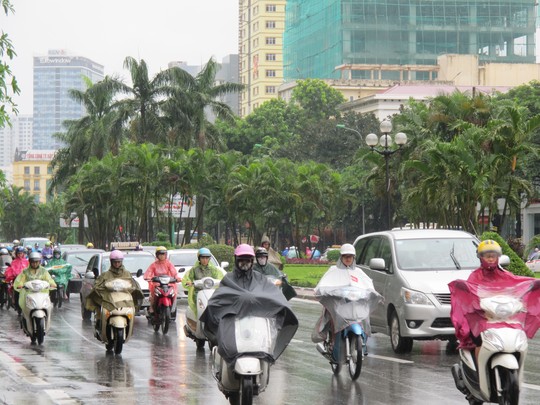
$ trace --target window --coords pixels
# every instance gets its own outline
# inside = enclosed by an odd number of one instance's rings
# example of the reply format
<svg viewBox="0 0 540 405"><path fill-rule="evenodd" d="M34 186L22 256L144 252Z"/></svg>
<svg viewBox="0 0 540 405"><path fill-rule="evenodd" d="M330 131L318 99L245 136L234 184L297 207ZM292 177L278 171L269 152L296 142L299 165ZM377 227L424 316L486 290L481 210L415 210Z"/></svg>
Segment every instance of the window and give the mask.
<svg viewBox="0 0 540 405"><path fill-rule="evenodd" d="M25 175L29 175L30 173L30 168L29 166L25 166L24 169L24 173Z"/></svg>
<svg viewBox="0 0 540 405"><path fill-rule="evenodd" d="M265 88L266 94L275 94L276 92L276 87L274 86L266 86L266 90Z"/></svg>
<svg viewBox="0 0 540 405"><path fill-rule="evenodd" d="M258 95L259 93L259 88L255 86L254 88L253 86L253 95Z"/></svg>
<svg viewBox="0 0 540 405"><path fill-rule="evenodd" d="M253 31L256 32L258 31L259 27L259 23L257 22L256 21L253 25Z"/></svg>
<svg viewBox="0 0 540 405"><path fill-rule="evenodd" d="M256 6L254 6L253 9L253 16L256 16L258 13L258 7L259 9L258 5Z"/></svg>
<svg viewBox="0 0 540 405"><path fill-rule="evenodd" d="M276 22L274 21L266 21L266 27L267 29L271 29L276 28Z"/></svg>
<svg viewBox="0 0 540 405"><path fill-rule="evenodd" d="M267 4L266 7L266 12L276 12L276 5L274 4Z"/></svg>
<svg viewBox="0 0 540 405"><path fill-rule="evenodd" d="M24 188L26 191L30 191L30 180L24 180Z"/></svg>
<svg viewBox="0 0 540 405"><path fill-rule="evenodd" d="M40 167L38 166L39 167L34 167L34 175L39 175L40 173Z"/></svg>
<svg viewBox="0 0 540 405"><path fill-rule="evenodd" d="M272 53L268 53L270 54L266 54L266 61L276 61L276 54Z"/></svg>
<svg viewBox="0 0 540 405"><path fill-rule="evenodd" d="M266 77L276 77L276 70L266 70Z"/></svg>
<svg viewBox="0 0 540 405"><path fill-rule="evenodd" d="M34 186L33 190L35 191L39 191L40 189L40 181L38 180L34 180Z"/></svg>
<svg viewBox="0 0 540 405"><path fill-rule="evenodd" d="M256 38L254 39L253 40L253 45L254 49L256 47L258 47L259 41L259 40L260 39Z"/></svg>
<svg viewBox="0 0 540 405"><path fill-rule="evenodd" d="M276 43L276 38L274 37L266 37L266 45L275 45Z"/></svg>
<svg viewBox="0 0 540 405"><path fill-rule="evenodd" d="M51 174L53 173L53 169L52 166L48 165L50 166L47 166L47 174Z"/></svg>

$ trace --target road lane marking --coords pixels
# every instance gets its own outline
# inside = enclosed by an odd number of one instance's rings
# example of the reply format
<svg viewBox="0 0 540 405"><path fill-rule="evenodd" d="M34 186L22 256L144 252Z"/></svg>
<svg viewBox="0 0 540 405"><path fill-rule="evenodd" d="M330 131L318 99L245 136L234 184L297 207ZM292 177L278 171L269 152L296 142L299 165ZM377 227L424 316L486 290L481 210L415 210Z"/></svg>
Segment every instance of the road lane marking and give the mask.
<svg viewBox="0 0 540 405"><path fill-rule="evenodd" d="M524 383L521 385L525 388L531 389L534 390L540 391L540 386L538 385L536 385Z"/></svg>
<svg viewBox="0 0 540 405"><path fill-rule="evenodd" d="M18 362L13 358L4 352L0 350L0 359L2 364L10 369L22 379L28 383L32 385L49 385L49 383L38 377L34 374L22 364Z"/></svg>
<svg viewBox="0 0 540 405"><path fill-rule="evenodd" d="M79 336L83 339L87 341L89 343L97 347L103 348L104 347L103 344L99 344L93 339L89 339L77 330L61 315L60 314L60 319L72 330Z"/></svg>

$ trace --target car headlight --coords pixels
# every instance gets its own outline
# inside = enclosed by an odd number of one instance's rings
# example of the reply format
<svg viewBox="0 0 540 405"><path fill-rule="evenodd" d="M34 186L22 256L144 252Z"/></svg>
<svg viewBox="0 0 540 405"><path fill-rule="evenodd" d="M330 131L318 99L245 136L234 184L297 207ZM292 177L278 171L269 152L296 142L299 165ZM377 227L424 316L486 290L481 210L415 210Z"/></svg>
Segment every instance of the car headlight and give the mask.
<svg viewBox="0 0 540 405"><path fill-rule="evenodd" d="M403 299L405 303L409 304L422 305L426 305L433 306L433 304L425 294L417 291L411 290L404 288L401 289Z"/></svg>

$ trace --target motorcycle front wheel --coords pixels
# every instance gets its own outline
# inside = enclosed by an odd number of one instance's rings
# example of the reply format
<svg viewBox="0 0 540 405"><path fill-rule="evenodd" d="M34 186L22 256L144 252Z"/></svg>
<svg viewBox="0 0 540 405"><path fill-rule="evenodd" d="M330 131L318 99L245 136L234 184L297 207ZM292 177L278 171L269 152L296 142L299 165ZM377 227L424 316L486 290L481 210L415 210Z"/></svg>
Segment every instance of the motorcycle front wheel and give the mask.
<svg viewBox="0 0 540 405"><path fill-rule="evenodd" d="M43 318L34 318L35 327L34 331L37 342L40 345L42 345L44 340L45 328L45 319Z"/></svg>
<svg viewBox="0 0 540 405"><path fill-rule="evenodd" d="M334 348L335 345L339 345L337 352L337 357L339 358L335 358L330 363L332 370L335 375L338 375L341 371L343 365L346 361L346 346L347 342L345 338L340 333L335 336Z"/></svg>
<svg viewBox="0 0 540 405"><path fill-rule="evenodd" d="M124 338L124 329L122 328L114 328L113 332L114 336L113 338L114 340L114 352L116 355L121 354L123 348Z"/></svg>
<svg viewBox="0 0 540 405"><path fill-rule="evenodd" d="M252 405L253 401L253 377L251 376L243 376L241 383L240 404L241 405Z"/></svg>
<svg viewBox="0 0 540 405"><path fill-rule="evenodd" d="M519 381L518 374L517 370L511 370L501 367L496 367L495 369L496 373L498 373L501 385L501 392L498 401L499 405L517 405L519 402Z"/></svg>
<svg viewBox="0 0 540 405"><path fill-rule="evenodd" d="M347 339L349 346L349 350L350 356L348 360L349 366L349 373L353 381L357 379L360 375L362 367L363 355L363 340L362 336L355 335L354 333L349 334Z"/></svg>
<svg viewBox="0 0 540 405"><path fill-rule="evenodd" d="M162 330L162 332L164 335L168 333L170 323L171 319L171 308L169 307L164 307L163 312L163 317L161 326Z"/></svg>

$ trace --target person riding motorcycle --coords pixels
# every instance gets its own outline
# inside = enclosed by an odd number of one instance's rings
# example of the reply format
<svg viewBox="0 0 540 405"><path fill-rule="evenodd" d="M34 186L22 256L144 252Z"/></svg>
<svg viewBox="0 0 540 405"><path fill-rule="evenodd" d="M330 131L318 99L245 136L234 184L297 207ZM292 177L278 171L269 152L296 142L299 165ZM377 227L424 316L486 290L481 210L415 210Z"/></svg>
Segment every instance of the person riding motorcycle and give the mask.
<svg viewBox="0 0 540 405"><path fill-rule="evenodd" d="M343 244L340 249L340 257L335 265L331 266L321 279L315 288L315 294L321 287L335 286L335 287L351 285L353 284L363 288L372 290L372 294L376 295L380 301L382 298L375 290L371 278L364 273L355 263L356 251L353 245L349 244ZM312 341L315 343L322 342L329 338L329 346L331 347L336 336L332 332L333 330L332 319L328 310L324 307L322 313L312 333ZM366 336L366 342L371 333L369 317L361 321ZM363 351L367 355L367 345Z"/></svg>
<svg viewBox="0 0 540 405"><path fill-rule="evenodd" d="M9 265L7 264L11 265L12 259L12 258L7 248L4 247L0 249L0 268Z"/></svg>
<svg viewBox="0 0 540 405"><path fill-rule="evenodd" d="M281 278L282 274L273 264L269 262L269 254L267 250L263 247L258 247L255 252L255 262L253 266L253 270L267 276L275 276L276 278ZM281 279L279 279L276 283L276 287L282 284Z"/></svg>
<svg viewBox="0 0 540 405"><path fill-rule="evenodd" d="M155 251L156 259L147 269L144 274L144 279L149 282L150 300L150 307L149 312L157 315L155 308L155 284L151 281L153 277L167 275L180 281L177 270L167 257L167 249L163 246L158 246ZM176 282L173 287L176 296L177 292Z"/></svg>
<svg viewBox="0 0 540 405"><path fill-rule="evenodd" d="M261 240L261 247L265 248L267 250L268 254L268 261L280 270L283 270L283 264L280 257L279 253L274 250L271 246L270 243L270 239L268 236L264 235Z"/></svg>
<svg viewBox="0 0 540 405"><path fill-rule="evenodd" d="M57 287L55 282L47 270L41 266L42 255L38 252L32 252L29 257L29 266L23 270L21 274L18 275L14 282L14 289L19 292L19 305L22 309L25 304L27 294L25 289L23 288L25 283L32 280L42 280L46 281L50 284L50 288L53 289Z"/></svg>
<svg viewBox="0 0 540 405"><path fill-rule="evenodd" d="M53 252L52 243L49 241L45 243L45 247L42 249L41 253L44 258L46 258L50 256L53 256Z"/></svg>
<svg viewBox="0 0 540 405"><path fill-rule="evenodd" d="M101 274L96 280L93 288L87 297L85 304L86 309L90 311L95 311L101 308L102 304L107 310L112 310L115 308L110 305L111 299L111 295L109 291L105 286L105 282L115 279L123 279L129 281L132 285L133 289L132 293L133 301L135 304L137 310L140 305L144 297L139 285L133 278L131 274L123 265L124 254L118 250L113 250L110 255L110 266L109 270ZM131 302L124 303L115 303L119 306L132 306ZM101 327L96 324L96 328Z"/></svg>
<svg viewBox="0 0 540 405"><path fill-rule="evenodd" d="M94 247L93 243L89 242L88 242L86 246L88 249L93 249Z"/></svg>
<svg viewBox="0 0 540 405"><path fill-rule="evenodd" d="M523 281L531 281L530 277L517 276L510 272L503 269L499 264L499 259L503 253L501 247L495 240L484 240L477 246L477 255L480 260L480 267L473 271L468 277L467 282L476 285L486 285L502 288L516 284ZM455 299L458 286L454 282L449 284L452 300L451 313L450 315L456 331L456 336L459 341L459 348L464 349L473 349L478 350L482 343L480 335L476 336L472 334L471 328L463 314L463 306L469 304L460 299L458 304Z"/></svg>
<svg viewBox="0 0 540 405"><path fill-rule="evenodd" d="M198 252L198 260L192 268L187 272L182 280L183 287L188 289L188 305L193 311L195 315L197 314L196 293L193 283L195 280L199 280L205 277L210 277L221 280L223 276L222 272L210 262L211 254L210 250L207 248L200 248Z"/></svg>
<svg viewBox="0 0 540 405"><path fill-rule="evenodd" d="M68 262L61 258L62 253L60 248L57 247L53 249L52 258L47 263L46 268L50 271L52 268L55 274L57 283L63 285L67 288L69 281L71 278L72 265L68 263ZM59 270L53 268L57 266L63 266L62 268L58 267ZM66 293L66 290L63 291Z"/></svg>
<svg viewBox="0 0 540 405"><path fill-rule="evenodd" d="M28 267L29 263L28 259L26 257L26 252L23 246L18 246L15 250L15 257L8 268L5 273L5 283L13 283L17 276L22 273L25 268ZM18 313L20 313L21 309L19 306L19 292L14 289L13 292L13 296L14 300L13 304Z"/></svg>

